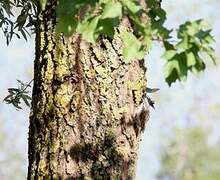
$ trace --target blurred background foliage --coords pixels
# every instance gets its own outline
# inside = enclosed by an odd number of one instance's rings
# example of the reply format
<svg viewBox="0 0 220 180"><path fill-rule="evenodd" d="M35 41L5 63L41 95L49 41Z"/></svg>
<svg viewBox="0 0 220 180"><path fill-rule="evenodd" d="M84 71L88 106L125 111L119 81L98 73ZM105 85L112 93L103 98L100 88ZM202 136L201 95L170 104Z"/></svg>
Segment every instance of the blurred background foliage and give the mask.
<svg viewBox="0 0 220 180"><path fill-rule="evenodd" d="M137 174L137 180L220 180L220 92L220 85L219 81L220 73L220 66L208 65L206 72L197 76L190 76L186 82L173 84L171 88L165 83L162 71L165 63L160 58L163 51L160 44L154 44L150 53L146 58L148 70L148 79L149 87L158 87L161 91L151 96L156 102L156 109L151 111L151 119L144 133L140 149ZM16 87L18 84L16 79L20 79L24 82L29 82L32 78L32 74L34 54L34 38L28 39L28 43L23 40L12 40L11 44L7 48L4 37L0 34L0 83L1 81L0 91L0 180L22 180L26 178L27 164L27 145L28 123L29 110L26 106L23 110L17 111L14 107L3 103L3 99L8 95L7 89L10 87ZM213 31L216 41L215 47L219 60L220 34L220 15L219 11L220 7L220 0L196 0L192 1L186 0L163 0L163 5L168 14L168 21L166 25L170 28L175 28L180 24L188 20L193 20L201 18L205 19Z"/></svg>
<svg viewBox="0 0 220 180"><path fill-rule="evenodd" d="M209 133L205 129L198 127L190 127L188 128L178 128L174 129L174 136L170 139L164 144L160 159L161 161L161 167L159 172L157 176L159 180L216 180L220 179L220 155L219 157L220 151L220 141L216 144L209 144Z"/></svg>
<svg viewBox="0 0 220 180"><path fill-rule="evenodd" d="M24 164L25 160L24 156L22 152L17 151L14 144L17 142L15 137L13 138L12 138L7 134L10 132L8 132L3 129L4 125L2 119L0 122L0 179L6 180L10 180L23 179L26 175L24 169Z"/></svg>

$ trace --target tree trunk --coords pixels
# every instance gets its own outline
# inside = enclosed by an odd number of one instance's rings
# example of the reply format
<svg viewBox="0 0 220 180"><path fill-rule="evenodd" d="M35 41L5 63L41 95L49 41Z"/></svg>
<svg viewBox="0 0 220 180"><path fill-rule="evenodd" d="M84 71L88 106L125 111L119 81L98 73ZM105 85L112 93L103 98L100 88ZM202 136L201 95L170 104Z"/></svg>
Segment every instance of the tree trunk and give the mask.
<svg viewBox="0 0 220 180"><path fill-rule="evenodd" d="M84 179L111 179L115 180L120 179L124 180L131 179L135 179L135 175L137 156L137 152L140 141L140 135L144 128L146 120L149 114L149 106L142 102L142 98L146 84L143 62L135 60L131 63L125 64L122 60L122 42L117 32L112 40L104 37L100 38L96 44L92 45L84 41L78 33L68 38L56 34L54 29L56 22L53 4L48 4L45 11L41 12L38 16L36 28L36 55L34 67L34 85L33 92L32 111L30 117L29 140L29 158L28 179L63 179L67 180ZM118 33L123 28L129 28L129 22L125 18L118 29Z"/></svg>

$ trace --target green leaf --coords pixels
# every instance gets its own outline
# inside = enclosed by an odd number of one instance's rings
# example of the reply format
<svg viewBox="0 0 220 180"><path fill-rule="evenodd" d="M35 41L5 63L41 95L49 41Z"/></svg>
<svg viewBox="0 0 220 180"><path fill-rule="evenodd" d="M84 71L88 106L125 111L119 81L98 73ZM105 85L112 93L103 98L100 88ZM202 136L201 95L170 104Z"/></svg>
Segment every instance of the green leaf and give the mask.
<svg viewBox="0 0 220 180"><path fill-rule="evenodd" d="M22 93L21 97L26 105L29 107L30 107L30 104L28 100L31 100L31 97L27 95L23 94Z"/></svg>
<svg viewBox="0 0 220 180"><path fill-rule="evenodd" d="M59 2L57 6L56 7L56 13L57 17L65 15L65 14L74 15L83 7L86 5L91 5L92 7L95 3L95 1L87 0L59 0Z"/></svg>
<svg viewBox="0 0 220 180"><path fill-rule="evenodd" d="M211 34L210 35L211 31L210 29L208 30L204 30L206 31L202 30L198 31L195 35L197 37L201 40L206 41L206 43L213 43L215 41Z"/></svg>
<svg viewBox="0 0 220 180"><path fill-rule="evenodd" d="M72 35L72 34L76 29L77 22L76 21L73 17L74 16L72 16L68 14L65 15L61 16L60 16L58 20L58 22L56 26L56 32L61 33L62 33L66 36L68 36Z"/></svg>
<svg viewBox="0 0 220 180"><path fill-rule="evenodd" d="M19 92L20 90L16 88L8 88L8 91L11 92L16 91L14 92Z"/></svg>
<svg viewBox="0 0 220 180"><path fill-rule="evenodd" d="M155 9L150 10L150 14L152 18L153 21L154 19L154 24L159 25L161 25L162 26L166 19L166 13L163 9L159 8Z"/></svg>
<svg viewBox="0 0 220 180"><path fill-rule="evenodd" d="M162 56L162 58L165 58L167 60L171 59L174 55L175 57L175 54L178 52L175 50L169 50L165 51L165 52Z"/></svg>
<svg viewBox="0 0 220 180"><path fill-rule="evenodd" d="M28 100L23 98L24 103L29 107L30 107L30 104Z"/></svg>
<svg viewBox="0 0 220 180"><path fill-rule="evenodd" d="M187 76L187 73L189 69L187 67L187 62L186 57L184 52L181 53L176 56L176 58L178 61L178 69L176 69L180 71L178 71L179 79L185 81Z"/></svg>
<svg viewBox="0 0 220 180"><path fill-rule="evenodd" d="M178 65L178 61L174 60L172 61L168 61L165 65L164 72L165 78L169 76L174 69L177 69Z"/></svg>
<svg viewBox="0 0 220 180"><path fill-rule="evenodd" d="M26 105L29 106L30 106L29 100L31 100L31 97L28 95L29 91L27 91L27 88L29 88L32 81L32 80L27 84L24 83L19 80L16 80L19 82L20 86L19 88L8 88L9 95L7 95L4 99L4 100L7 104L11 104L17 108L15 109L21 109L20 103L21 105L21 100L23 100Z"/></svg>
<svg viewBox="0 0 220 180"><path fill-rule="evenodd" d="M117 18L107 18L105 19L100 19L98 23L97 28L95 33L98 35L103 34L108 36L112 38L113 38L114 33L115 31L114 27L117 27L119 24L119 19Z"/></svg>
<svg viewBox="0 0 220 180"><path fill-rule="evenodd" d="M122 6L120 2L109 1L105 6L102 14L101 19L112 18L121 17L122 15Z"/></svg>
<svg viewBox="0 0 220 180"><path fill-rule="evenodd" d="M189 38L188 35L184 34L186 35L182 36L182 39L176 46L177 49L181 49L185 50L191 47L190 46L190 45L188 41Z"/></svg>
<svg viewBox="0 0 220 180"><path fill-rule="evenodd" d="M90 20L83 21L85 22L79 24L77 28L77 32L82 33L83 38L89 42L94 43L95 43L95 42L98 37L98 33L97 35L96 30L100 16L96 16L98 17L91 18Z"/></svg>
<svg viewBox="0 0 220 180"><path fill-rule="evenodd" d="M8 105L10 103L12 98L13 98L13 95L10 94L6 96L3 101L5 101Z"/></svg>
<svg viewBox="0 0 220 180"><path fill-rule="evenodd" d="M124 44L123 53L122 52L124 62L126 63L130 63L132 60L136 59L140 59L144 58L144 52L142 43L131 33L124 31L121 34L122 40Z"/></svg>
<svg viewBox="0 0 220 180"><path fill-rule="evenodd" d="M145 0L145 1L149 7L156 6L160 4L161 2L161 0Z"/></svg>
<svg viewBox="0 0 220 180"><path fill-rule="evenodd" d="M15 27L19 26L19 29L21 29L24 25L27 19L27 14L22 13L22 14L19 15L16 21L17 21L17 25Z"/></svg>
<svg viewBox="0 0 220 180"><path fill-rule="evenodd" d="M26 41L27 41L27 37L26 33L23 29L19 29L19 30Z"/></svg>
<svg viewBox="0 0 220 180"><path fill-rule="evenodd" d="M217 60L216 56L215 51L212 47L207 47L206 46L205 51L209 56L213 62L214 64L215 66L216 64L216 58Z"/></svg>
<svg viewBox="0 0 220 180"><path fill-rule="evenodd" d="M22 94L22 97L28 100L32 100L31 96L24 94Z"/></svg>
<svg viewBox="0 0 220 180"><path fill-rule="evenodd" d="M165 65L164 72L165 79L169 86L171 86L172 82L173 84L178 78L179 80L179 77L178 72L176 67L178 66L178 62L174 62L176 63L170 61Z"/></svg>
<svg viewBox="0 0 220 180"><path fill-rule="evenodd" d="M169 85L169 86L178 79L181 80L186 80L187 72L187 66L186 62L185 55L184 53L179 53L181 54L177 54L168 61L165 65L164 71L165 77L166 80Z"/></svg>
<svg viewBox="0 0 220 180"><path fill-rule="evenodd" d="M196 60L195 56L193 52L189 52L187 53L186 51L187 65L188 67L193 66L196 64Z"/></svg>
<svg viewBox="0 0 220 180"><path fill-rule="evenodd" d="M203 71L204 70L206 66L202 59L198 56L196 56L196 63L194 67L196 68L197 72Z"/></svg>
<svg viewBox="0 0 220 180"><path fill-rule="evenodd" d="M169 42L166 40L167 41L163 41L163 44L167 52L168 49L169 50L174 50L175 49L174 45Z"/></svg>
<svg viewBox="0 0 220 180"><path fill-rule="evenodd" d="M204 70L206 66L204 60L200 56L205 53L211 58L214 64L216 63L216 58L214 49L210 46L214 41L213 37L212 37L210 29L204 30L206 26L205 22L202 20L196 20L198 21L189 22L189 21L181 25L178 30L178 38L177 42L172 44L167 41L163 42L166 50L163 56L167 61L165 68L165 78L169 85L170 85L178 79L181 80L186 80L188 72L191 71L196 74Z"/></svg>
<svg viewBox="0 0 220 180"><path fill-rule="evenodd" d="M47 0L40 0L40 3L42 10L45 10L46 4L47 4Z"/></svg>
<svg viewBox="0 0 220 180"><path fill-rule="evenodd" d="M122 1L124 5L128 8L128 10L134 14L138 13L139 11L143 9L136 1L130 0L125 0L123 1Z"/></svg>
<svg viewBox="0 0 220 180"><path fill-rule="evenodd" d="M147 93L152 93L156 92L160 90L159 88L151 88L147 87L146 90Z"/></svg>

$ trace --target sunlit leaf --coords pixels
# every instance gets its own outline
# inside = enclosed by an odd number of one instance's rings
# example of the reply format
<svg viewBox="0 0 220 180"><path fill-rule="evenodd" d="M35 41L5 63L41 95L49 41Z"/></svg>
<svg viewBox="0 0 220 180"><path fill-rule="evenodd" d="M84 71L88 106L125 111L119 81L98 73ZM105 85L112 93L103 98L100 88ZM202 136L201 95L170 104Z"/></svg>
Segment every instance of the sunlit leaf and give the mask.
<svg viewBox="0 0 220 180"><path fill-rule="evenodd" d="M122 15L122 6L120 2L109 1L105 6L102 14L101 19L112 18L121 17Z"/></svg>
<svg viewBox="0 0 220 180"><path fill-rule="evenodd" d="M97 35L95 32L96 32L96 27L97 29L98 22L100 18L100 16L96 16L98 17L95 17L88 21L83 22L82 24L81 22L77 28L77 31L81 33L82 33L84 39L88 41L88 42L95 43L96 40L98 36Z"/></svg>
<svg viewBox="0 0 220 180"><path fill-rule="evenodd" d="M124 63L128 63L135 59L142 59L144 56L144 52L142 43L131 33L125 31L121 34L124 45L123 51L122 56L123 54L123 60L126 62Z"/></svg>

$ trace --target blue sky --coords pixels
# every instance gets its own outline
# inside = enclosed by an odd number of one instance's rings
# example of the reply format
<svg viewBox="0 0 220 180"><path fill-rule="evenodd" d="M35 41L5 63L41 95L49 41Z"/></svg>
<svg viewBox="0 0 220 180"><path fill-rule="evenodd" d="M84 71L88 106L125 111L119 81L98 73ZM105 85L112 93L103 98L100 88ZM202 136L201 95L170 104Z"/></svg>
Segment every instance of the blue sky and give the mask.
<svg viewBox="0 0 220 180"><path fill-rule="evenodd" d="M220 119L220 66L214 67L210 64L205 72L195 77L190 75L188 80L184 83L175 83L170 89L164 81L162 71L164 62L160 57L163 51L159 44L154 44L152 51L146 58L149 87L157 87L162 90L152 96L156 101L156 110L151 110L151 118L145 131L140 148L137 178L139 180L155 180L154 176L159 167L159 161L158 157L161 145L165 141L172 135L172 128L176 126L186 126L189 124L198 124L206 127L210 129L210 142L214 143L219 139ZM3 148L0 149L0 177L6 180L10 177L7 173L11 173L11 166L16 171L22 171L17 177L17 179L24 179L27 166L27 144L28 122L29 111L27 107L20 111L16 111L12 106L4 104L1 100L7 95L7 88L17 86L16 78L27 82L32 78L32 74L34 54L34 48L33 39L26 42L22 40L14 40L9 47L6 46L2 34L0 34L1 43L0 44L0 80L1 84L0 89L0 132L5 135L3 139L0 138L0 147L3 143ZM208 23L213 29L213 33L216 39L216 43L215 47L219 57L220 53L219 46L220 48L220 1L216 0L196 0L192 1L188 0L164 0L163 6L167 10L168 16L167 26L174 29L180 24L187 20L194 20L200 18L206 19ZM20 158L19 160L13 159L8 160L9 155L17 153ZM5 160L8 165L3 167Z"/></svg>

